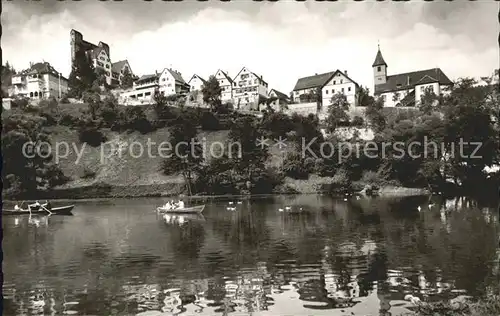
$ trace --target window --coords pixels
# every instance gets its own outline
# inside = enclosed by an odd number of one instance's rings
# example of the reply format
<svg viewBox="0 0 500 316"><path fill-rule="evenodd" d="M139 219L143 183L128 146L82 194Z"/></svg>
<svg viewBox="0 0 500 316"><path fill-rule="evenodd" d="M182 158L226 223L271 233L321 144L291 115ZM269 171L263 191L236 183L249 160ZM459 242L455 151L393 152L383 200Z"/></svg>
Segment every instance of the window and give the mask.
<svg viewBox="0 0 500 316"><path fill-rule="evenodd" d="M166 79L167 78L162 78L162 81L165 81Z"/></svg>
<svg viewBox="0 0 500 316"><path fill-rule="evenodd" d="M33 97L34 96L33 92L30 92L30 97Z"/></svg>
<svg viewBox="0 0 500 316"><path fill-rule="evenodd" d="M344 88L341 89L342 93L344 92Z"/></svg>
<svg viewBox="0 0 500 316"><path fill-rule="evenodd" d="M381 66L378 66L377 69L378 72L382 71L381 70Z"/></svg>
<svg viewBox="0 0 500 316"><path fill-rule="evenodd" d="M340 79L340 84L344 83L343 82L343 79Z"/></svg>
<svg viewBox="0 0 500 316"><path fill-rule="evenodd" d="M424 86L421 86L421 92L423 92L425 88Z"/></svg>
<svg viewBox="0 0 500 316"><path fill-rule="evenodd" d="M379 81L381 81L383 79L379 77L378 80Z"/></svg>
<svg viewBox="0 0 500 316"><path fill-rule="evenodd" d="M325 94L328 94L328 90L325 90Z"/></svg>
<svg viewBox="0 0 500 316"><path fill-rule="evenodd" d="M138 94L137 97L143 97L143 94L141 93L142 94Z"/></svg>
<svg viewBox="0 0 500 316"><path fill-rule="evenodd" d="M110 68L109 64L106 64L106 68L109 69Z"/></svg>
<svg viewBox="0 0 500 316"><path fill-rule="evenodd" d="M150 96L151 94L151 92L147 92L146 91L145 96Z"/></svg>
<svg viewBox="0 0 500 316"><path fill-rule="evenodd" d="M351 91L351 87L348 87L348 91Z"/></svg>
<svg viewBox="0 0 500 316"><path fill-rule="evenodd" d="M332 94L336 93L335 92L335 89L332 89Z"/></svg>
<svg viewBox="0 0 500 316"><path fill-rule="evenodd" d="M336 84L336 80L334 80L333 82L334 86Z"/></svg>

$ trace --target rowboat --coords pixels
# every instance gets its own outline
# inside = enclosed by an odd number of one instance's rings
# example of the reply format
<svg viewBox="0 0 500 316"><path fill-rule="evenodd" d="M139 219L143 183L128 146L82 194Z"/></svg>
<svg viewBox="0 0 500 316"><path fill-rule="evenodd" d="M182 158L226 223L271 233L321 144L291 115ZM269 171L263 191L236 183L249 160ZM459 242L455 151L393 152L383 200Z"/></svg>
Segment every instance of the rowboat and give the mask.
<svg viewBox="0 0 500 316"><path fill-rule="evenodd" d="M204 209L205 205L200 205L196 206L190 207L171 209L167 209L165 206L157 207L157 211L163 213L182 214L201 214Z"/></svg>
<svg viewBox="0 0 500 316"><path fill-rule="evenodd" d="M33 214L31 215L40 214L45 214L45 215L52 213L52 215L72 215L71 211L74 207L74 205L67 205L69 206L53 207L50 209L50 213L43 207L40 207L34 210L32 208L31 213L28 209L10 210L2 210L2 215L26 215Z"/></svg>

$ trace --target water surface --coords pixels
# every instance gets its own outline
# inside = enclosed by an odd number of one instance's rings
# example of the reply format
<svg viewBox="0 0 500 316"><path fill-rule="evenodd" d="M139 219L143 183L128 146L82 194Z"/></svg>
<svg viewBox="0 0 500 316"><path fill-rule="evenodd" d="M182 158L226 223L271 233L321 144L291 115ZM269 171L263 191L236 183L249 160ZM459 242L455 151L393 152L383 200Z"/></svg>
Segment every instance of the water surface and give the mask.
<svg viewBox="0 0 500 316"><path fill-rule="evenodd" d="M488 209L463 205L460 201L430 201L426 198L386 199L336 199L320 196L298 196L241 201L235 200L232 206L237 210L228 210L228 201L212 201L207 203L203 216L159 216L153 209L166 201L160 199L129 199L77 203L72 216L28 217L3 216L4 315L42 314L49 315L73 314L78 315L376 315L397 315L408 310L403 296L410 293L426 301L436 301L464 294L478 296L499 289L498 215ZM300 213L279 212L288 206Z"/></svg>

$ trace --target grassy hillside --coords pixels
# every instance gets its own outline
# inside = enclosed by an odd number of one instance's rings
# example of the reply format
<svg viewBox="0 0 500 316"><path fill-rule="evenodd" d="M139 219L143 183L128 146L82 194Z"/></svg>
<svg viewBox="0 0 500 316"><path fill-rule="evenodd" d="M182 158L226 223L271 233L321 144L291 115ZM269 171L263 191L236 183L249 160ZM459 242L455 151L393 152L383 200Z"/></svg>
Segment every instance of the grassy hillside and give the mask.
<svg viewBox="0 0 500 316"><path fill-rule="evenodd" d="M82 144L78 138L78 132L64 126L56 126L50 128L53 145L53 153L59 147L59 165L63 171L72 180L63 187L79 187L93 185L97 183L104 183L115 186L146 185L153 185L171 183L182 183L182 176L166 176L161 173L160 166L163 159L159 154L158 147L160 143L168 141L169 137L168 128L161 128L149 134L143 135L137 132L129 133L119 133L108 130L103 130L109 141L98 147L92 147L87 144ZM215 142L225 143L228 139L228 131L218 131L214 132L200 131L198 139L205 142L208 149ZM281 156L278 148L271 146L269 165L280 166ZM139 157L141 145L144 151ZM150 147L151 155L147 154ZM69 148L67 154L65 148ZM210 158L209 153L206 158Z"/></svg>

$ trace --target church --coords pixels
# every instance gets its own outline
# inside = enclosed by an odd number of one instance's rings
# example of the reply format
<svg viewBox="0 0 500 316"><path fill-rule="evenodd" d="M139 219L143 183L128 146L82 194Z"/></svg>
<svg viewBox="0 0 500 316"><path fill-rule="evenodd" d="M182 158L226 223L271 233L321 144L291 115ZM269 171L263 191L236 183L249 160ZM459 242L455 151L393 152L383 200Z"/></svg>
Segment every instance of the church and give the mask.
<svg viewBox="0 0 500 316"><path fill-rule="evenodd" d="M372 66L374 78L374 96L381 96L384 100L384 107L409 107L418 106L422 97L426 91L430 91L437 95L447 95L451 90L453 83L444 73L440 68L435 68L392 75L388 75L388 66L383 57L379 47L375 60Z"/></svg>

